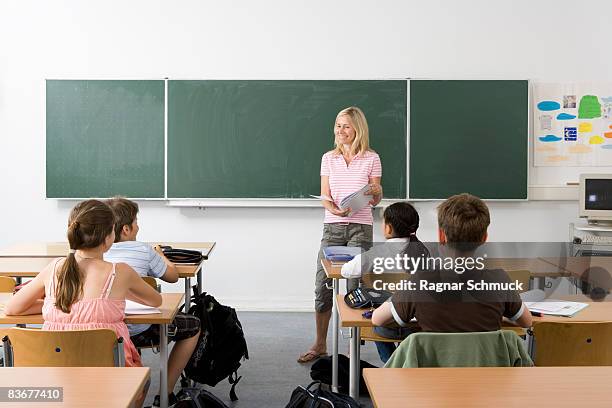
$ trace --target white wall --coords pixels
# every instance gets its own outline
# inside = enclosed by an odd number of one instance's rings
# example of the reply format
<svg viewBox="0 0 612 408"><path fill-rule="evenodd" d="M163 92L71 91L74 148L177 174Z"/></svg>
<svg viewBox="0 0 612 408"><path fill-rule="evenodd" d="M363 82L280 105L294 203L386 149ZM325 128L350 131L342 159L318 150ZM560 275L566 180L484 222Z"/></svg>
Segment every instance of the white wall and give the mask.
<svg viewBox="0 0 612 408"><path fill-rule="evenodd" d="M0 246L26 241L64 241L67 214L73 203L45 200L45 78L157 79L167 77L178 79L300 79L441 78L535 79L554 81L611 80L612 53L608 52L609 24L612 2L563 0L517 0L501 2L487 0L369 1L290 0L188 1L64 1L0 0L0 215ZM218 245L206 268L205 287L222 300L244 309L311 309L315 260L322 227L322 209L214 208L204 210L171 208L151 202L141 204L141 240L218 241ZM526 202L522 203L492 203L491 240L524 241L566 240L569 223L576 218L576 202ZM420 235L423 240L435 240L435 203L417 203L422 219Z"/></svg>

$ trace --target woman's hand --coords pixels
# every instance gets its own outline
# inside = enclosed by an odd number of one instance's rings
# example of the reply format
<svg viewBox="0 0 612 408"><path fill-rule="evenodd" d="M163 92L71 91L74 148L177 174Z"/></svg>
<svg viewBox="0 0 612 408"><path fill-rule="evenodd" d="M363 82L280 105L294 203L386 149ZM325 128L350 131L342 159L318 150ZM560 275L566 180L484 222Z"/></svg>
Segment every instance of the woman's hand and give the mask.
<svg viewBox="0 0 612 408"><path fill-rule="evenodd" d="M369 201L369 204L373 206L377 205L380 201L382 197L382 187L380 184L376 183L370 183L369 186L369 190L364 194L367 195L371 195L373 196L372 200Z"/></svg>
<svg viewBox="0 0 612 408"><path fill-rule="evenodd" d="M347 217L351 211L351 208L347 208L343 210L333 205L334 206L328 209L333 215L334 215L342 217Z"/></svg>

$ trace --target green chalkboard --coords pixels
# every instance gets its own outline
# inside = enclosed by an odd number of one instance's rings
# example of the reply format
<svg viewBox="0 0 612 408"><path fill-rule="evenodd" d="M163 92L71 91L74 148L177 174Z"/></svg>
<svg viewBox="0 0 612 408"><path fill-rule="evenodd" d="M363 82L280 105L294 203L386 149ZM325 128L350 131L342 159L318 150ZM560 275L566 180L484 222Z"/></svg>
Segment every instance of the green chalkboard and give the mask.
<svg viewBox="0 0 612 408"><path fill-rule="evenodd" d="M410 80L409 197L417 199L443 199L458 193L466 192L488 199L527 199L528 137L528 82L524 80Z"/></svg>
<svg viewBox="0 0 612 408"><path fill-rule="evenodd" d="M107 197L119 194L135 198L164 198L164 81L114 80L46 80L46 197L51 198L72 198Z"/></svg>
<svg viewBox="0 0 612 408"><path fill-rule="evenodd" d="M383 167L383 185L386 198L406 198L406 144L407 82L399 80L378 81L216 80L182 81L169 80L168 88L168 198L303 198L320 192L320 164L322 155L333 148L333 126L337 112L351 105L359 106L365 112L369 125L371 147L380 155Z"/></svg>

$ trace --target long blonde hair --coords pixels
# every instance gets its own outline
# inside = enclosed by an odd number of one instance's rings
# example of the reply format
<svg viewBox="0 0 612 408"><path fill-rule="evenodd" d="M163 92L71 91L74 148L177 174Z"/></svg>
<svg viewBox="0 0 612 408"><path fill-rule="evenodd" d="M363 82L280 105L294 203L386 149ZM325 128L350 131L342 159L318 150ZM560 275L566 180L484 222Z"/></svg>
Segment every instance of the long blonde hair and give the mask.
<svg viewBox="0 0 612 408"><path fill-rule="evenodd" d="M355 138L350 148L350 153L354 155L371 150L369 146L369 130L366 117L359 107L351 106L340 111L336 117L336 121L341 116L347 116L350 120L356 133ZM334 153L339 154L343 154L342 145L338 143L336 136L334 131L334 144L335 146ZM334 129L335 131L335 121L334 123Z"/></svg>
<svg viewBox="0 0 612 408"><path fill-rule="evenodd" d="M82 295L83 287L83 277L79 269L73 250L94 248L102 244L112 232L114 227L114 214L109 206L99 200L87 200L76 205L70 212L67 236L71 251L59 271L55 291L55 306L65 313L70 313L71 307Z"/></svg>

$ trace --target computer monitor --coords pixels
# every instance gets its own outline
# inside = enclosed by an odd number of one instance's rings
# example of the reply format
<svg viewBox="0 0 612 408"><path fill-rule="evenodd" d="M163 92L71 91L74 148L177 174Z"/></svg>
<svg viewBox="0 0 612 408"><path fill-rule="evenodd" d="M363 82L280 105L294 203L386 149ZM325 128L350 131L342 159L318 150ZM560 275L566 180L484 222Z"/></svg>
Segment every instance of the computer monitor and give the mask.
<svg viewBox="0 0 612 408"><path fill-rule="evenodd" d="M612 174L582 174L580 177L580 183L579 190L580 198L579 216L587 219L588 223L600 224L612 224Z"/></svg>

